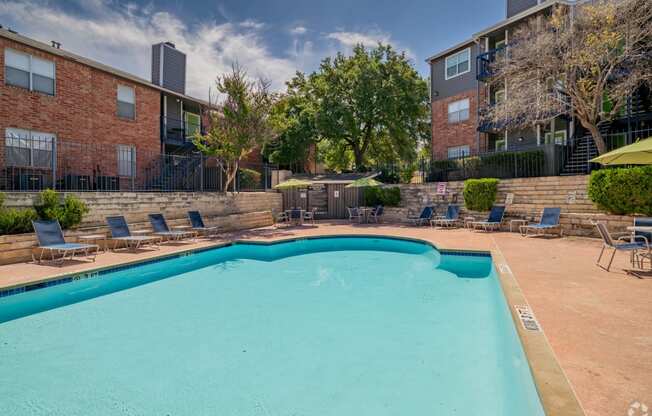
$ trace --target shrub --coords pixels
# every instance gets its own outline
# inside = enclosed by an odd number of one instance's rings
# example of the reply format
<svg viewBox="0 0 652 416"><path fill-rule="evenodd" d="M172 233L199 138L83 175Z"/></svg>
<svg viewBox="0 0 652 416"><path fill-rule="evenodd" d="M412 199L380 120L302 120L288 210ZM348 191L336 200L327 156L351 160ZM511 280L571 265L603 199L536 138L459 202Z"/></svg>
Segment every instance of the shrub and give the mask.
<svg viewBox="0 0 652 416"><path fill-rule="evenodd" d="M600 208L611 213L620 215L629 214L639 214L652 216L652 166L644 166L643 167L604 169L593 171L590 177L588 188L588 196Z"/></svg>
<svg viewBox="0 0 652 416"><path fill-rule="evenodd" d="M499 180L494 178L486 178L484 179L469 179L465 181L464 186L463 193L465 205L467 209L477 211L486 211L490 209L496 198Z"/></svg>
<svg viewBox="0 0 652 416"><path fill-rule="evenodd" d="M10 209L0 208L0 234L13 234L28 233L33 231L32 225L31 221L38 219L38 216L35 210L31 208L23 209Z"/></svg>
<svg viewBox="0 0 652 416"><path fill-rule="evenodd" d="M250 169L243 168L239 170L239 185L241 189L257 189L260 185L262 175L257 171Z"/></svg>
<svg viewBox="0 0 652 416"><path fill-rule="evenodd" d="M52 190L48 189L40 193L38 202L35 206L36 211L40 219L49 220L58 220L63 229L71 228L81 223L83 216L90 211L85 203L73 195L67 195L62 203L60 203L60 198L58 193Z"/></svg>
<svg viewBox="0 0 652 416"><path fill-rule="evenodd" d="M416 164L413 163L409 163L404 166L400 169L399 176L401 183L411 183L413 177L416 170Z"/></svg>
<svg viewBox="0 0 652 416"><path fill-rule="evenodd" d="M394 206L398 206L401 200L400 188L396 187L366 187L364 190L364 196L365 204L369 206L383 205L391 207Z"/></svg>
<svg viewBox="0 0 652 416"><path fill-rule="evenodd" d="M380 173L376 179L386 184L395 184L400 183L401 178L399 173L394 169L385 168L380 171Z"/></svg>

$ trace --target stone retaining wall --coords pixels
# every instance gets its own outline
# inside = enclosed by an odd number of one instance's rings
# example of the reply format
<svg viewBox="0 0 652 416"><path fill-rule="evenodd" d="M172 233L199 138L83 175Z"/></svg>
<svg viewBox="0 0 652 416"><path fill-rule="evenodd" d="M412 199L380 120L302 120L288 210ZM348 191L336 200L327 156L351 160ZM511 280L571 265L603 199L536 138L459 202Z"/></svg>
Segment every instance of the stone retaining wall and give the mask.
<svg viewBox="0 0 652 416"><path fill-rule="evenodd" d="M229 194L197 193L74 193L86 202L91 210L77 230L66 230L65 235L67 242L76 242L79 235L99 234L108 235L108 229L105 224L105 217L111 215L125 215L132 231L151 229L147 216L148 213L160 212L164 214L170 227L188 224L187 211L193 209L199 210L209 226L218 226L225 231L256 228L272 225L273 221L271 209L281 210L282 204L281 194L274 192L264 192ZM30 260L37 244L35 234L25 234L0 236L0 264L16 263ZM6 206L19 208L32 206L37 193L7 193Z"/></svg>
<svg viewBox="0 0 652 416"><path fill-rule="evenodd" d="M588 176L525 178L501 180L498 187L497 204L505 203L508 194L513 194L513 202L507 205L506 216L506 228L509 227L509 219L524 218L537 221L544 207L561 207L562 214L560 220L565 235L586 236L599 237L591 221L601 221L606 223L611 232L626 232L626 227L633 224L633 216L610 215L599 210L589 199L587 194ZM425 204L455 202L463 205L463 181L447 182L447 197L436 195L437 183L400 185L402 201L400 208L389 208L386 213L386 222L405 221L409 211L412 215L419 212ZM479 218L486 217L486 213L469 212L462 207L463 215L473 215Z"/></svg>

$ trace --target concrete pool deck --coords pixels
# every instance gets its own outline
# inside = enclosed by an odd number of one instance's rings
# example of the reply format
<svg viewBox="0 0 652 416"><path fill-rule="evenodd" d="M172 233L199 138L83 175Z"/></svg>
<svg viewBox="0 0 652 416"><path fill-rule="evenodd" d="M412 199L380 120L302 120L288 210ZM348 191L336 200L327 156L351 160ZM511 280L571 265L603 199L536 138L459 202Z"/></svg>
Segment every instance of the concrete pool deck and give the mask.
<svg viewBox="0 0 652 416"><path fill-rule="evenodd" d="M514 277L515 293L522 292L542 327L548 342L587 415L626 415L630 404L636 401L652 406L652 279L638 279L628 275L622 270L628 266L627 255L618 254L611 272L606 272L595 266L594 262L602 244L598 240L578 238L524 238L517 234L504 232L488 234L461 229L446 230L387 224L373 225L351 225L340 222L326 222L310 226L275 229L271 227L226 234L224 239L162 246L160 250L142 250L138 253L126 252L99 254L95 263L67 262L62 267L24 263L0 267L0 289L28 284L60 276L82 272L224 243L238 239L264 241L321 235L359 234L392 236L423 239L443 249L482 250L492 252L498 266L503 261L509 266L503 270ZM504 288L511 307L510 289Z"/></svg>

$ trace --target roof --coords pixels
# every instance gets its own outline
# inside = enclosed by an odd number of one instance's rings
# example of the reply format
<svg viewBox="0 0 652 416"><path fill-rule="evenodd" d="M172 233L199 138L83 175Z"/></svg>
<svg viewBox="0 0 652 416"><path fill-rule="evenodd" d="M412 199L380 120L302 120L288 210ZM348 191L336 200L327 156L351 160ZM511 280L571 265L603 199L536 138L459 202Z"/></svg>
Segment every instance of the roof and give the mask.
<svg viewBox="0 0 652 416"><path fill-rule="evenodd" d="M316 184L346 184L354 182L356 180L364 178L374 178L380 174L376 172L369 172L365 173L337 173L315 174L316 175L308 174L298 174L292 175L292 179L298 179L310 181Z"/></svg>
<svg viewBox="0 0 652 416"><path fill-rule="evenodd" d="M209 102L170 90L155 84L145 79L101 63L49 45L6 29L0 27L0 36L33 48L76 62L136 83L174 96L199 103L205 106L212 106Z"/></svg>
<svg viewBox="0 0 652 416"><path fill-rule="evenodd" d="M573 1L567 0L547 0L542 3L518 13L513 16L483 30L473 35L474 40L492 32L510 25L520 20L538 13L541 11L558 4L570 5L575 3Z"/></svg>
<svg viewBox="0 0 652 416"><path fill-rule="evenodd" d="M479 38L499 29L510 25L522 19L537 13L556 4L571 5L575 3L573 0L547 0L543 2L511 17L500 22L475 34L469 39L444 50L426 59L426 62L430 63L432 61L447 55L456 50L476 42Z"/></svg>
<svg viewBox="0 0 652 416"><path fill-rule="evenodd" d="M471 38L466 40L438 53L427 58L425 61L429 63L450 53L453 52L458 49L462 48L471 44L475 42L475 39Z"/></svg>

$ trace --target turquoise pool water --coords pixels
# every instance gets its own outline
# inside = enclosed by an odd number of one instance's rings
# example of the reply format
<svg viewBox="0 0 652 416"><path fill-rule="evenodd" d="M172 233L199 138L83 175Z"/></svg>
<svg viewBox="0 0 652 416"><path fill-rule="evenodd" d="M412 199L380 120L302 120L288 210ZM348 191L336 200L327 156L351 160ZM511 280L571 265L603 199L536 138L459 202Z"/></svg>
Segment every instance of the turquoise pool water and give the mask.
<svg viewBox="0 0 652 416"><path fill-rule="evenodd" d="M448 415L544 415L490 257L442 254L426 244L381 238L323 238L265 246L240 244L116 271L90 278L0 298L0 415L270 415L279 416Z"/></svg>

